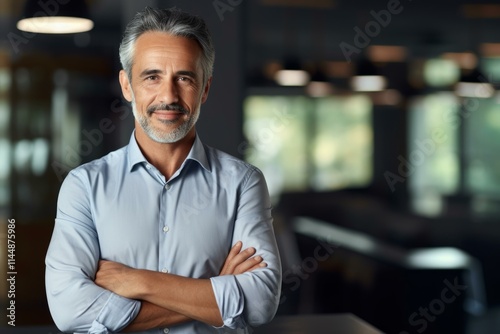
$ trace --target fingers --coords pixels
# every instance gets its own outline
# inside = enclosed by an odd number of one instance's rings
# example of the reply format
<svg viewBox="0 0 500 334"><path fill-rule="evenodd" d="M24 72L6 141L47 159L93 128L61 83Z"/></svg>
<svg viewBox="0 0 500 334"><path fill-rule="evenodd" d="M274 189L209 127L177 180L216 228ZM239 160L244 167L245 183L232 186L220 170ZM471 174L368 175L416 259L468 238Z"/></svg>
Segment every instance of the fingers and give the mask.
<svg viewBox="0 0 500 334"><path fill-rule="evenodd" d="M224 275L229 273L231 269L230 266L232 265L231 262L239 253L241 250L242 246L242 242L238 241L231 249L226 259L222 269L220 273L220 275Z"/></svg>
<svg viewBox="0 0 500 334"><path fill-rule="evenodd" d="M264 261L263 263L263 258L260 256L253 256L255 257L248 258L243 262L236 267L233 274L240 274L246 272L251 271L258 268L266 267L267 265Z"/></svg>
<svg viewBox="0 0 500 334"><path fill-rule="evenodd" d="M235 274L236 268L246 260L255 254L255 248L250 247L242 251L240 251L242 247L242 243L238 242L231 250L224 264L223 268L220 273L220 275L226 275Z"/></svg>
<svg viewBox="0 0 500 334"><path fill-rule="evenodd" d="M233 269L234 269L241 264L247 260L255 254L256 252L255 248L251 247L248 248L242 251L234 257L231 261L231 265Z"/></svg>
<svg viewBox="0 0 500 334"><path fill-rule="evenodd" d="M239 240L232 248L228 256L220 273L220 275L230 275L239 274L259 268L267 266L262 257L258 256L252 257L256 252L255 248L251 247L241 251L243 245Z"/></svg>
<svg viewBox="0 0 500 334"><path fill-rule="evenodd" d="M267 263L263 262L261 262L257 264L251 268L250 268L245 272L249 272L259 268L263 268L267 267Z"/></svg>
<svg viewBox="0 0 500 334"><path fill-rule="evenodd" d="M240 241L238 241L231 249L229 254L227 258L227 260L231 260L232 259L239 254L242 248L242 242Z"/></svg>

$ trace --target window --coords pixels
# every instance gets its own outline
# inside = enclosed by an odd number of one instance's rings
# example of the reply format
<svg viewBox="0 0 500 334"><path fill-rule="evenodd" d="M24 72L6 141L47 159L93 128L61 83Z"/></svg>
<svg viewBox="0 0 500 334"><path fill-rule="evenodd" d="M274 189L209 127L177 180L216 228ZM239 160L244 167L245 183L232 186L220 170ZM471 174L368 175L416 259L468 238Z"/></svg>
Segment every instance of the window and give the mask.
<svg viewBox="0 0 500 334"><path fill-rule="evenodd" d="M443 195L469 195L471 199L471 209L474 214L487 216L499 213L498 202L500 195L500 158L497 153L500 147L500 106L496 98L483 99L479 98L460 99L450 92L441 92L414 99L411 104L409 118L409 148L407 160L409 168L409 189L411 193L413 209L418 213L430 216L441 215L443 207L442 199Z"/></svg>
<svg viewBox="0 0 500 334"><path fill-rule="evenodd" d="M372 154L373 150L371 117L372 107L371 100L362 94L343 97L335 97L313 98L302 96L251 96L246 99L244 105L244 133L248 141L244 151L245 159L260 168L265 174L271 196L278 196L282 191L331 190L349 187L359 187L368 185L372 178Z"/></svg>
<svg viewBox="0 0 500 334"><path fill-rule="evenodd" d="M404 157L408 168L410 190L417 192L436 192L442 194L454 194L458 189L459 185L458 156L458 129L460 120L458 118L459 106L458 101L453 93L437 93L415 99L410 107L409 122L409 138L408 157Z"/></svg>
<svg viewBox="0 0 500 334"><path fill-rule="evenodd" d="M498 153L500 148L500 108L499 101L494 99L476 99L477 109L471 111L470 116L465 123L465 155L467 162L465 168L466 191L475 194L496 196L500 195L500 157Z"/></svg>

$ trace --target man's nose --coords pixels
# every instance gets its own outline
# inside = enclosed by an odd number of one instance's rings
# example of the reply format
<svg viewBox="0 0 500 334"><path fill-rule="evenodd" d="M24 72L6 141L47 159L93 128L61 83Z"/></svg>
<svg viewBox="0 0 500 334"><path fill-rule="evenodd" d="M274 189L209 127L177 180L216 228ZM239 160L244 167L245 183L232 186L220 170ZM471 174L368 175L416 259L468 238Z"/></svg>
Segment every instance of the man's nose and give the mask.
<svg viewBox="0 0 500 334"><path fill-rule="evenodd" d="M165 80L160 87L159 98L159 99L161 103L170 104L177 103L179 99L178 92L178 88L175 82Z"/></svg>

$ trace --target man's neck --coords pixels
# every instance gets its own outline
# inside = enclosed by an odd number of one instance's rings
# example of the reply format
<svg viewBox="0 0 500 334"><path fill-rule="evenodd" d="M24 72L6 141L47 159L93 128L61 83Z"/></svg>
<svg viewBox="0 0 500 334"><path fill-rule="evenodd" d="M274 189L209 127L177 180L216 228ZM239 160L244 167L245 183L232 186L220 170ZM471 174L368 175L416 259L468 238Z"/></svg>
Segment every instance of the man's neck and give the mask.
<svg viewBox="0 0 500 334"><path fill-rule="evenodd" d="M173 143L159 143L153 140L140 128L136 127L135 136L137 142L143 154L149 163L156 167L165 177L168 181L172 176L180 167L186 158L190 151L194 142L196 134L194 128L183 138L177 142Z"/></svg>

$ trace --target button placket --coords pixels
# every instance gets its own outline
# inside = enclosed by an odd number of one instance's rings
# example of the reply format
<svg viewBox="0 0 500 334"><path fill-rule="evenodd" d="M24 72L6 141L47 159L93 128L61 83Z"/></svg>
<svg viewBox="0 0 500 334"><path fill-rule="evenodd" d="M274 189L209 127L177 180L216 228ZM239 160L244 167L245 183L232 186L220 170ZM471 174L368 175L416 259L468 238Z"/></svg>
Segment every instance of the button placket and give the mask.
<svg viewBox="0 0 500 334"><path fill-rule="evenodd" d="M169 196L166 192L172 188L171 184L167 183L166 182L163 186L164 189L162 197L163 195L164 204L166 204L167 198ZM163 218L164 226L160 229L162 230L164 235L166 235L171 230L169 226L167 225L166 224L168 220L168 214L167 216ZM170 272L167 268L168 268L168 261L164 261L167 259L165 257L164 259L160 261L164 263L162 264L167 266L165 267L160 267L160 272L166 274ZM168 333L170 332L170 328L164 328L162 333Z"/></svg>

